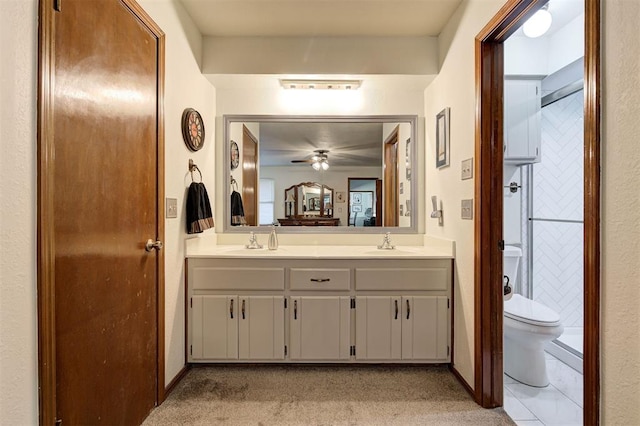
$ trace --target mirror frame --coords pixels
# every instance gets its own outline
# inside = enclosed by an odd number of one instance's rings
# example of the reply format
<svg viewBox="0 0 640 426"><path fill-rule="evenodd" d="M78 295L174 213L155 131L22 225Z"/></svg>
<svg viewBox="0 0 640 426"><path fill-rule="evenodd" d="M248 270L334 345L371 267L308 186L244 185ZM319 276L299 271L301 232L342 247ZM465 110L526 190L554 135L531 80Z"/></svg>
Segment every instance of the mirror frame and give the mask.
<svg viewBox="0 0 640 426"><path fill-rule="evenodd" d="M409 123L411 127L411 141L417 143L411 143L412 175L412 182L410 191L412 214L409 227L353 227L343 226L329 227L279 226L277 232L287 234L376 234L388 232L399 234L424 234L424 182L425 172L424 149L425 144L424 129L424 118L416 115L343 115L339 116L325 115L241 115L229 114L222 116L222 136L218 146L222 145L221 156L216 162L216 166L223 170L222 178L216 185L217 192L224 194L222 210L223 233L231 233L268 232L270 225L252 226L230 226L231 219L229 202L231 193L230 188L230 177L232 173L227 160L230 158L230 143L229 136L231 123L242 122L289 122L293 123L308 122L363 123Z"/></svg>

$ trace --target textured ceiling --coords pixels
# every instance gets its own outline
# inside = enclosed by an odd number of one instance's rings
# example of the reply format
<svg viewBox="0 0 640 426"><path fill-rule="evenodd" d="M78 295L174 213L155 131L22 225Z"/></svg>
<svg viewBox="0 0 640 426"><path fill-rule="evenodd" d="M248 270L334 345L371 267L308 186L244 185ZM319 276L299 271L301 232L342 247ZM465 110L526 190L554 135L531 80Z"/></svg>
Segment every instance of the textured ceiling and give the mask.
<svg viewBox="0 0 640 426"><path fill-rule="evenodd" d="M280 1L268 0L180 0L202 34L206 36L392 36L437 36L462 0L284 0Z"/></svg>
<svg viewBox="0 0 640 426"><path fill-rule="evenodd" d="M350 167L359 166L382 167L382 123L321 123L265 122L260 124L260 150L259 154L261 166L292 166L291 160L305 160L311 158L314 150L320 149L329 150L328 156L329 164L333 167L343 166ZM297 164L308 167L307 163Z"/></svg>

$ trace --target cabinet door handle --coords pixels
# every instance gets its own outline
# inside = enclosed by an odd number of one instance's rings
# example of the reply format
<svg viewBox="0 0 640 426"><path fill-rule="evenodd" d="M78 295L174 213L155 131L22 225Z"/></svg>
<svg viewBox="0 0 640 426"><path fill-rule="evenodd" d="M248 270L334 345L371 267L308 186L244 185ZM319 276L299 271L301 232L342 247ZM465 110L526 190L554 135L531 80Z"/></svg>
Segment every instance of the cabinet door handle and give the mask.
<svg viewBox="0 0 640 426"><path fill-rule="evenodd" d="M242 305L241 309L242 313L242 318L244 321L245 317L245 307L246 299L243 299L242 301Z"/></svg>
<svg viewBox="0 0 640 426"><path fill-rule="evenodd" d="M231 299L230 302L230 318L233 319L234 317L234 299Z"/></svg>
<svg viewBox="0 0 640 426"><path fill-rule="evenodd" d="M320 283L325 282L329 282L330 280L330 278L311 278L310 281L313 282L318 282Z"/></svg>
<svg viewBox="0 0 640 426"><path fill-rule="evenodd" d="M408 320L410 317L410 304L409 300L406 301L407 309L407 315L406 319Z"/></svg>
<svg viewBox="0 0 640 426"><path fill-rule="evenodd" d="M393 302L395 302L395 318L393 319L397 320L398 318L399 308L398 304L398 300L397 299Z"/></svg>
<svg viewBox="0 0 640 426"><path fill-rule="evenodd" d="M297 320L297 300L295 300L294 303L294 320Z"/></svg>

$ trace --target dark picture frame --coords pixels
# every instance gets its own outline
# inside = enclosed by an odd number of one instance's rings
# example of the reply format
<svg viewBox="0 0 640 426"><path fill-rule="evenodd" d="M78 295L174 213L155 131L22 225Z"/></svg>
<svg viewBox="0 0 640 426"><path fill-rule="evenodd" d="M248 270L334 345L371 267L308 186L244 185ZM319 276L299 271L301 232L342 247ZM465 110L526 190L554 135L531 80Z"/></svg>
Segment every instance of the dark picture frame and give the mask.
<svg viewBox="0 0 640 426"><path fill-rule="evenodd" d="M449 135L450 129L450 108L447 107L437 114L436 119L436 167L439 168L445 167L450 165L450 139Z"/></svg>

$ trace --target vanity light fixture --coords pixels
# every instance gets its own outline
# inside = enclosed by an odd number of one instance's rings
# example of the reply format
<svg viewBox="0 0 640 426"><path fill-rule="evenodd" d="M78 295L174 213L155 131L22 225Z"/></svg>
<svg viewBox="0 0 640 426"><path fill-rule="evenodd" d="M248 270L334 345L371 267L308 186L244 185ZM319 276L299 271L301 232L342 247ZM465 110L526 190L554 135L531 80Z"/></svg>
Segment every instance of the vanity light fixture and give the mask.
<svg viewBox="0 0 640 426"><path fill-rule="evenodd" d="M547 3L530 18L525 22L522 28L525 35L530 38L536 38L541 36L546 33L549 29L551 25L552 21L552 15L548 10L549 4Z"/></svg>
<svg viewBox="0 0 640 426"><path fill-rule="evenodd" d="M357 90L361 85L363 80L323 80L301 79L280 79L280 85L286 89L312 89L335 90Z"/></svg>

